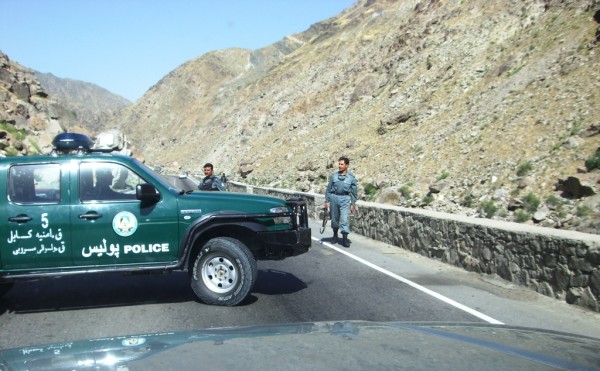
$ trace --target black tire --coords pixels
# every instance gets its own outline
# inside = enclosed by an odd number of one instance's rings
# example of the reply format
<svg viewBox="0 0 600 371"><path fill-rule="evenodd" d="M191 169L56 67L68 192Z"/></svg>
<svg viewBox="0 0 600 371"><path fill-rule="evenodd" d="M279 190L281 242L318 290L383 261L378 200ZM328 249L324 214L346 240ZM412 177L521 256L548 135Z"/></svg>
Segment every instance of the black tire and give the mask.
<svg viewBox="0 0 600 371"><path fill-rule="evenodd" d="M257 268L255 259L249 249L241 242L232 238L220 237L209 240L200 250L193 266L191 277L191 286L198 299L207 304L225 306L235 306L244 300L250 292L257 278Z"/></svg>
<svg viewBox="0 0 600 371"><path fill-rule="evenodd" d="M0 297L2 297L4 295L13 287L14 283L15 282L1 282L0 285Z"/></svg>

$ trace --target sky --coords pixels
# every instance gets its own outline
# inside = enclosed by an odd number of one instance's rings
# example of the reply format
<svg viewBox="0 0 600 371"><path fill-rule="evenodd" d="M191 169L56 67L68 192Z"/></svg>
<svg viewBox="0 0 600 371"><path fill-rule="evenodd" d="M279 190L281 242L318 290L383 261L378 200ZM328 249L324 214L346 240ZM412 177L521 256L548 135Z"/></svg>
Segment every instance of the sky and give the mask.
<svg viewBox="0 0 600 371"><path fill-rule="evenodd" d="M211 51L235 47L255 50L277 42L287 35L304 31L313 24L336 15L353 4L355 0L123 0L0 0L1 19L0 24L0 50L12 60L28 68L62 77L93 83L133 102L138 99L152 86L167 74L182 64Z"/></svg>

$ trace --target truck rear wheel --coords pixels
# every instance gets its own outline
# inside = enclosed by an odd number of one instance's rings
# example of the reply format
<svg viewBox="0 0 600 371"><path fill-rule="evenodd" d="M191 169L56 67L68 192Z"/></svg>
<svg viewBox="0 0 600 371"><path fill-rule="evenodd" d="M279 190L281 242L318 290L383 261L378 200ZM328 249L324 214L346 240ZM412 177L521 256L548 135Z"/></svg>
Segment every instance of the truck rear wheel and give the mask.
<svg viewBox="0 0 600 371"><path fill-rule="evenodd" d="M250 292L257 278L257 266L253 256L249 249L241 242L233 238L219 237L208 241L200 250L193 266L191 280L191 287L199 299L206 304L228 306L234 306L243 301Z"/></svg>

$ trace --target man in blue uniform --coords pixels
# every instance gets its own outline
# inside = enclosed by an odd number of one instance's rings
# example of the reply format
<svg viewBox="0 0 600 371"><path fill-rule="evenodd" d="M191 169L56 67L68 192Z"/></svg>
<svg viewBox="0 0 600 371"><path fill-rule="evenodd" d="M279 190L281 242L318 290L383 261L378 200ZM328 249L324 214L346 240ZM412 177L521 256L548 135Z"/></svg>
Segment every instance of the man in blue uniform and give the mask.
<svg viewBox="0 0 600 371"><path fill-rule="evenodd" d="M355 212L355 205L357 197L357 181L353 174L348 171L348 167L351 161L346 157L340 157L338 161L338 166L339 170L331 175L327 187L325 196L326 200L324 207L329 209L330 205L331 217L331 224L333 231L333 243L338 243L338 231L341 226L342 232L342 245L347 248L350 245L347 237L350 231L349 224L349 214Z"/></svg>
<svg viewBox="0 0 600 371"><path fill-rule="evenodd" d="M223 183L218 177L213 174L213 165L210 163L206 163L203 167L204 174L205 176L202 181L198 186L199 190L212 191L226 191L225 185Z"/></svg>

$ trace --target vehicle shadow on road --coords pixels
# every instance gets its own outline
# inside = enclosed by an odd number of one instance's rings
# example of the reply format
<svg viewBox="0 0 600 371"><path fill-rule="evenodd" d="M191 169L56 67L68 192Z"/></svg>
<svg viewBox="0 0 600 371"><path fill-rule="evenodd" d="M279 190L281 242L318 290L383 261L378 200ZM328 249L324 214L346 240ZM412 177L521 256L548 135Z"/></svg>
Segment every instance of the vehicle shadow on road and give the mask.
<svg viewBox="0 0 600 371"><path fill-rule="evenodd" d="M97 308L160 303L169 303L197 301L189 283L189 276L185 273L174 272L163 274L146 274L124 275L120 273L104 273L76 276L65 276L57 278L26 282L17 282L12 289L0 299L0 315L7 312L24 313Z"/></svg>
<svg viewBox="0 0 600 371"><path fill-rule="evenodd" d="M251 293L269 295L274 295L289 294L297 292L307 288L306 283L290 273L271 269L264 270L259 270L258 273L257 281Z"/></svg>

